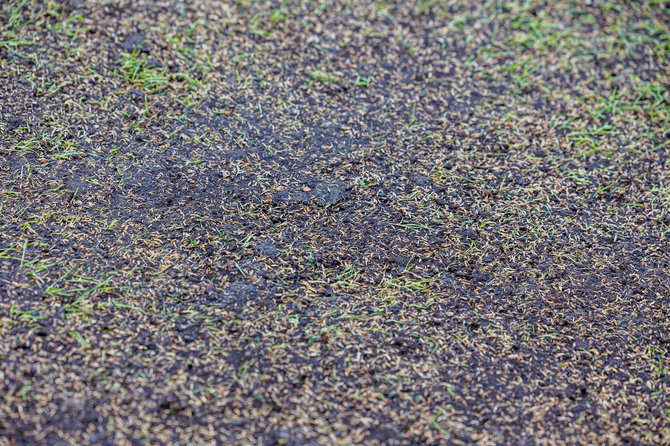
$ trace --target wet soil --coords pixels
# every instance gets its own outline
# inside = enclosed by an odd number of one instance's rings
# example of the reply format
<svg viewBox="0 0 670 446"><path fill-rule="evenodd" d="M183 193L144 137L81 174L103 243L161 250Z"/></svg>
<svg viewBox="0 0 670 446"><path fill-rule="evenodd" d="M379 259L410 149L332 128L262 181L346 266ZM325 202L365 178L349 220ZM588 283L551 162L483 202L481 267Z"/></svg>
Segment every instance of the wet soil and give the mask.
<svg viewBox="0 0 670 446"><path fill-rule="evenodd" d="M664 444L670 442L670 64L670 12L667 2L461 2L237 1L167 2L9 1L0 11L0 444Z"/></svg>

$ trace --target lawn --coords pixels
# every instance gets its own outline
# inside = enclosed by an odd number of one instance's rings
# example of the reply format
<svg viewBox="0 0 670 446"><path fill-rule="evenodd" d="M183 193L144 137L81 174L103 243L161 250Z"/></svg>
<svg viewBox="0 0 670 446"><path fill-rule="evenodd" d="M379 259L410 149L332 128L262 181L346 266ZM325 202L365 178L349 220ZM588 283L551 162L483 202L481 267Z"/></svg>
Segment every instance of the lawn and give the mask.
<svg viewBox="0 0 670 446"><path fill-rule="evenodd" d="M256 0L178 2L174 1L8 0L0 3L0 445L71 444L409 445L670 444L670 5L669 1L499 1L415 0L408 2Z"/></svg>

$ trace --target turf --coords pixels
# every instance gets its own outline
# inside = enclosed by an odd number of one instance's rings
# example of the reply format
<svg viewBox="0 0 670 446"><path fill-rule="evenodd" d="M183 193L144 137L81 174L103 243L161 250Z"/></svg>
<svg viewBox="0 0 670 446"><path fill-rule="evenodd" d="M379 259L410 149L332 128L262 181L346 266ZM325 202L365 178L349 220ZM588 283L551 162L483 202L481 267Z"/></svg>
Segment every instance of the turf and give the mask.
<svg viewBox="0 0 670 446"><path fill-rule="evenodd" d="M407 2L317 1L129 2L11 0L0 5L0 444L669 444L670 438L670 5L667 1L419 1Z"/></svg>

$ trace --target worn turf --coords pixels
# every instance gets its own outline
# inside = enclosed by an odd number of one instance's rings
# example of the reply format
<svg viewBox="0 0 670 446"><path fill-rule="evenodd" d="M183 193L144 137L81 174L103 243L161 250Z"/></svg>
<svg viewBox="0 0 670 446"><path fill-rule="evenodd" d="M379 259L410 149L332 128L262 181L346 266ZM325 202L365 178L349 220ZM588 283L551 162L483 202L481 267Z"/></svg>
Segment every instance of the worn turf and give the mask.
<svg viewBox="0 0 670 446"><path fill-rule="evenodd" d="M639 2L441 1L397 2L319 1L133 2L11 0L0 5L0 444L604 444L670 444L670 4L664 0Z"/></svg>

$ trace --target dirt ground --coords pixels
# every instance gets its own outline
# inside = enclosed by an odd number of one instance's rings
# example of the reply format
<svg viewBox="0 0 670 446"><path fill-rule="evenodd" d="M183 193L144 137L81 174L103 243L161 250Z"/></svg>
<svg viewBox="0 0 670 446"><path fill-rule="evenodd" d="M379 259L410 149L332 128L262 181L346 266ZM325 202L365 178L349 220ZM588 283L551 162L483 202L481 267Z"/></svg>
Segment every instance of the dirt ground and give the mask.
<svg viewBox="0 0 670 446"><path fill-rule="evenodd" d="M0 444L92 444L395 445L670 444L670 3L666 1L374 1L177 1L9 0L0 3Z"/></svg>

